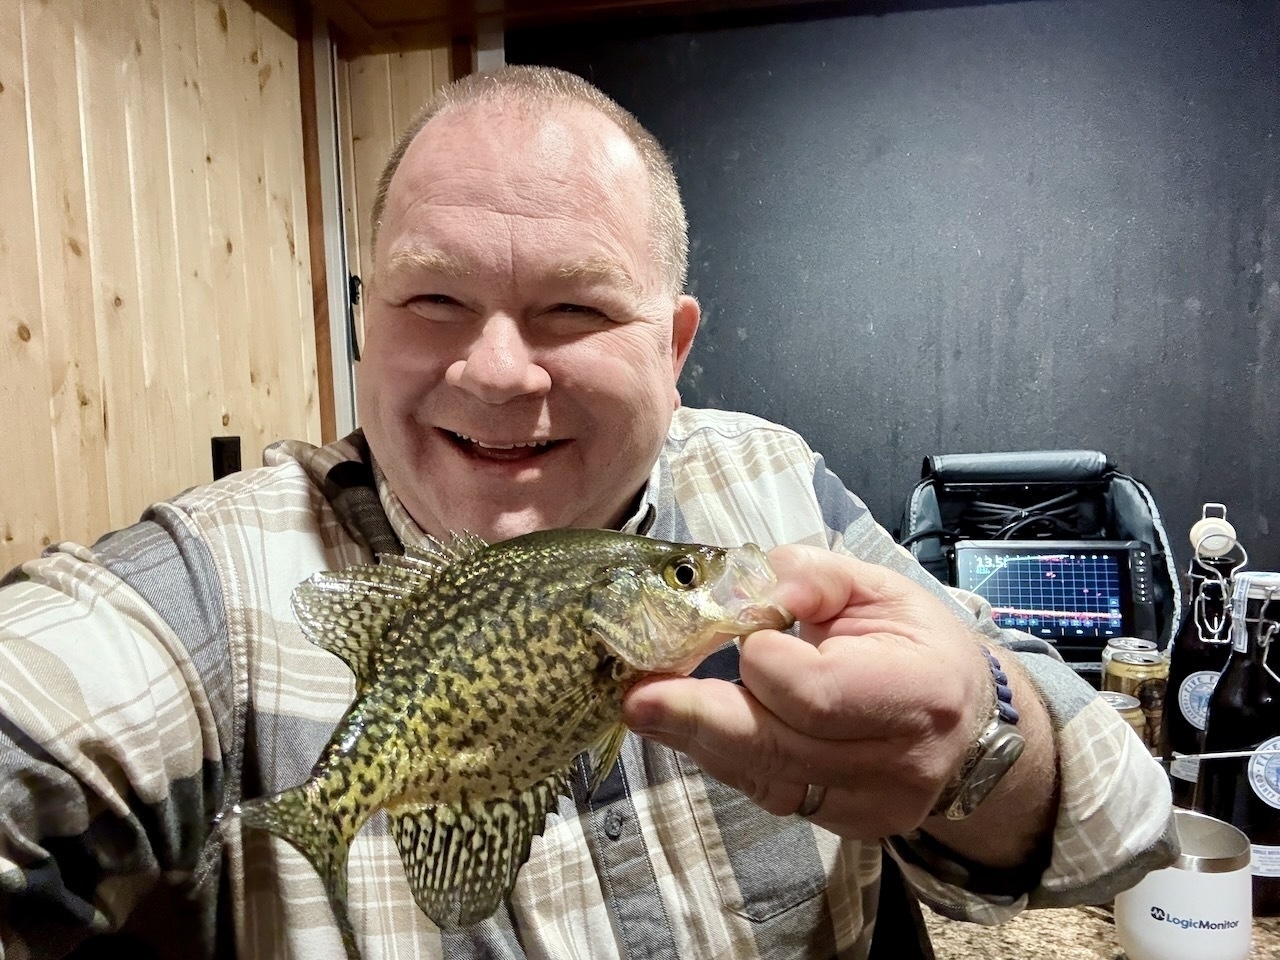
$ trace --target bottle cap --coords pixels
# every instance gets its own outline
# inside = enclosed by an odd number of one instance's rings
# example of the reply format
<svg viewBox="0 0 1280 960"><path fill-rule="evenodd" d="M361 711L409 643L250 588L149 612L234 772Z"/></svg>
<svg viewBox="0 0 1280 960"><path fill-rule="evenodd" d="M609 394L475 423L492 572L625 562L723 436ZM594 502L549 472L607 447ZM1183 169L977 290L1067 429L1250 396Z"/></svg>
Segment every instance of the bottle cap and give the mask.
<svg viewBox="0 0 1280 960"><path fill-rule="evenodd" d="M1236 574L1233 596L1233 604L1250 599L1274 599L1280 602L1280 572L1270 571L1244 571ZM1233 605L1233 614L1243 620L1244 616L1243 607L1237 612Z"/></svg>
<svg viewBox="0 0 1280 960"><path fill-rule="evenodd" d="M1230 552L1237 543L1236 532L1232 524L1223 517L1204 516L1193 524L1190 531L1190 539L1193 550L1200 556L1209 557L1221 557Z"/></svg>

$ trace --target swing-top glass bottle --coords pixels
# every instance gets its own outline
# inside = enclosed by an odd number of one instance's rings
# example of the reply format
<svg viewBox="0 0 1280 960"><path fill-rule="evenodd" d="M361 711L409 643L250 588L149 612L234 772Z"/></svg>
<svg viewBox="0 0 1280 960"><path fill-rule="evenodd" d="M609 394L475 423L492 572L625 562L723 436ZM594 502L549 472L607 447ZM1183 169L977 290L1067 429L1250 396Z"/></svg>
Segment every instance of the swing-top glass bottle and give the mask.
<svg viewBox="0 0 1280 960"><path fill-rule="evenodd" d="M1276 671L1280 654L1272 655L1272 645L1280 628L1280 572L1243 572L1236 574L1232 602L1230 631L1232 646L1230 657L1211 695L1194 802L1195 809L1235 825L1249 837L1252 849L1254 916L1280 915L1280 677Z"/></svg>
<svg viewBox="0 0 1280 960"><path fill-rule="evenodd" d="M1187 606L1177 632L1169 645L1168 699L1163 712L1159 750L1169 767L1174 804L1188 808L1192 803L1199 765L1195 757L1201 752L1209 698L1231 651L1229 632L1232 577L1247 564L1247 555L1227 517L1226 506L1212 501L1203 505L1201 518L1188 531L1192 553L1185 582Z"/></svg>

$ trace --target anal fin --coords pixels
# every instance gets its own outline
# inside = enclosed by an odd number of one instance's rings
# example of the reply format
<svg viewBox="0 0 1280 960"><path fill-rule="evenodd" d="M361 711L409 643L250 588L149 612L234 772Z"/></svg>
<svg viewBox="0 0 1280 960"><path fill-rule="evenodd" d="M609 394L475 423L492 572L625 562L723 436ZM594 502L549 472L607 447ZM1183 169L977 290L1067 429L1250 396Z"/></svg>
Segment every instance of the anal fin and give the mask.
<svg viewBox="0 0 1280 960"><path fill-rule="evenodd" d="M515 797L496 798L464 805L431 805L406 810L398 814L388 811L392 830L413 895L420 909L442 930L460 929L486 919L499 909L513 888L520 868L527 861L533 837L543 832L546 817L560 794L568 795L568 768L545 779Z"/></svg>

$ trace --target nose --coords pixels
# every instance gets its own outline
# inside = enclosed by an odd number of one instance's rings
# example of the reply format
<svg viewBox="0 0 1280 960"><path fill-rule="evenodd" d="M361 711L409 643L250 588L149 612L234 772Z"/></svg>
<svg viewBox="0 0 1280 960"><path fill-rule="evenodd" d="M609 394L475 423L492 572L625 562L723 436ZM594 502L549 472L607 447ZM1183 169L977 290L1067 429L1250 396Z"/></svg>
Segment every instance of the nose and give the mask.
<svg viewBox="0 0 1280 960"><path fill-rule="evenodd" d="M539 363L519 324L514 319L504 316L492 316L484 320L464 357L453 362L446 371L446 383L467 392L486 403L499 404L523 396L545 393L551 385L550 375Z"/></svg>

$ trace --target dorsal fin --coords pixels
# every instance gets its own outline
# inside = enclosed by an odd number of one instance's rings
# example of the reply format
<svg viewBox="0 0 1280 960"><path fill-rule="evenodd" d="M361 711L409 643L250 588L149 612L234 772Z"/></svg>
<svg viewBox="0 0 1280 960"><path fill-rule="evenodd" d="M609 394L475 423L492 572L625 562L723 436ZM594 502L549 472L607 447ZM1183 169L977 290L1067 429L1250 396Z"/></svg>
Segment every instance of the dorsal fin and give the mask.
<svg viewBox="0 0 1280 960"><path fill-rule="evenodd" d="M450 562L461 562L469 559L489 546L488 542L476 535L465 531L461 532L451 532L449 543L444 543L433 538L431 541L435 549L444 554Z"/></svg>
<svg viewBox="0 0 1280 960"><path fill-rule="evenodd" d="M412 594L423 585L423 580L400 568L377 566L349 567L338 573L317 573L294 589L291 608L309 641L343 659L356 675L358 690L363 690L371 681L371 655L395 617L399 616Z"/></svg>
<svg viewBox="0 0 1280 960"><path fill-rule="evenodd" d="M308 639L322 648L342 658L355 673L358 691L363 691L373 679L374 652L380 645L388 629L403 613L414 595L427 591L441 572L453 563L469 558L488 545L481 538L466 533L454 535L448 545L430 537L422 547L406 547L405 555L381 554L377 565L355 565L338 572L315 574L296 588L292 596L292 608Z"/></svg>
<svg viewBox="0 0 1280 960"><path fill-rule="evenodd" d="M532 838L543 832L547 813L554 807L557 795L568 795L569 767L535 784L518 795L453 806L438 805L410 808L390 815L390 824L416 904L442 929L451 930L470 925L491 916L509 895L519 870L529 857Z"/></svg>

